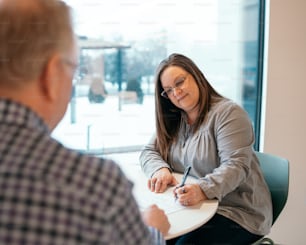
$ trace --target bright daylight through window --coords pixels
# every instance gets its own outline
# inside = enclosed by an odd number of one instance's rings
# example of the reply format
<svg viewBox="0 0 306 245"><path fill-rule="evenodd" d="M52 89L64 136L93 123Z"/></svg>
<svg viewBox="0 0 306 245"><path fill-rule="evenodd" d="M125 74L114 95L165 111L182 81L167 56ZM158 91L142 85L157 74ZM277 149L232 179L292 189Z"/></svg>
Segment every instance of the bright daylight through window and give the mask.
<svg viewBox="0 0 306 245"><path fill-rule="evenodd" d="M253 123L255 134L259 134L259 123L261 75L261 35L262 31L261 8L263 4L261 0L155 0L65 0L73 9L77 34L79 39L80 53L79 67L75 76L72 97L64 119L54 131L53 136L69 147L98 154L139 149L147 143L154 131L154 90L153 77L156 67L162 59L174 52L181 53L192 58L204 73L211 84L223 95L230 98L244 107L248 112Z"/></svg>

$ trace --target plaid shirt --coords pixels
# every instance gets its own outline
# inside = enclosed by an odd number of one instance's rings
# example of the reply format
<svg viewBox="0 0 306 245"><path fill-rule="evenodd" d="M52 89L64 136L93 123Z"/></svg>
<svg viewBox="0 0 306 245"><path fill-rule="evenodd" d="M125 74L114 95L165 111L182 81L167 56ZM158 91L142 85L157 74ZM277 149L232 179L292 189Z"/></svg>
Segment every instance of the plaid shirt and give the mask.
<svg viewBox="0 0 306 245"><path fill-rule="evenodd" d="M118 166L109 160L87 156L66 148L50 137L50 132L45 124L34 112L19 104L8 100L0 99L0 244L40 245L105 244L130 244L134 245L145 244L165 244L160 232L152 228L147 228L143 222L138 208L132 193L132 184L124 175Z"/></svg>

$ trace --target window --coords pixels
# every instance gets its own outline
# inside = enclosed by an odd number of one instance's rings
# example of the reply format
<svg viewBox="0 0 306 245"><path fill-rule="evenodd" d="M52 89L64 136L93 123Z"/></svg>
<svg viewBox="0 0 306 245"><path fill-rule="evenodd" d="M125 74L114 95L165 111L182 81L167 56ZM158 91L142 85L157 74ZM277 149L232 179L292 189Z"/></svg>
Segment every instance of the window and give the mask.
<svg viewBox="0 0 306 245"><path fill-rule="evenodd" d="M74 10L76 30L79 38L80 52L80 66L74 80L74 88L68 109L62 121L54 131L53 136L66 145L76 149L98 154L104 153L139 150L150 138L154 130L154 90L153 77L155 69L159 62L171 53L176 52L185 54L194 60L204 73L212 85L222 94L232 99L245 108L249 114L253 124L257 141L254 148L258 148L261 93L262 48L263 18L263 1L257 0L195 0L191 1L171 0L132 0L128 1L124 0L85 0L65 0Z"/></svg>

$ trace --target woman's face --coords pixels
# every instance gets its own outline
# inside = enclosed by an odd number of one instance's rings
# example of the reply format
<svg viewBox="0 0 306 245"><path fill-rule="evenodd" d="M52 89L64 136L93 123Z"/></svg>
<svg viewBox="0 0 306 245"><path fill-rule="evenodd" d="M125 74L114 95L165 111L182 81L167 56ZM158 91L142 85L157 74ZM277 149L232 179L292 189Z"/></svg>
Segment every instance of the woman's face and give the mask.
<svg viewBox="0 0 306 245"><path fill-rule="evenodd" d="M165 69L162 73L160 77L162 86L164 90L166 95L171 101L175 106L185 111L189 118L198 115L199 90L197 83L194 79L190 74L180 67L176 66L170 66Z"/></svg>

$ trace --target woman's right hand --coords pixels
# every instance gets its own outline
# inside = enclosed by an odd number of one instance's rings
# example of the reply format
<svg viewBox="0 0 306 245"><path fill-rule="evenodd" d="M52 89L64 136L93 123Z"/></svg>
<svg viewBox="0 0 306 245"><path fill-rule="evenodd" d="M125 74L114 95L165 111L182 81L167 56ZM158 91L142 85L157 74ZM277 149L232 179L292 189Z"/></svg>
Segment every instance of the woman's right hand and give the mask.
<svg viewBox="0 0 306 245"><path fill-rule="evenodd" d="M161 168L153 174L152 178L148 180L148 188L153 192L160 193L165 191L169 185L173 186L178 184L178 182L172 174L168 168Z"/></svg>

